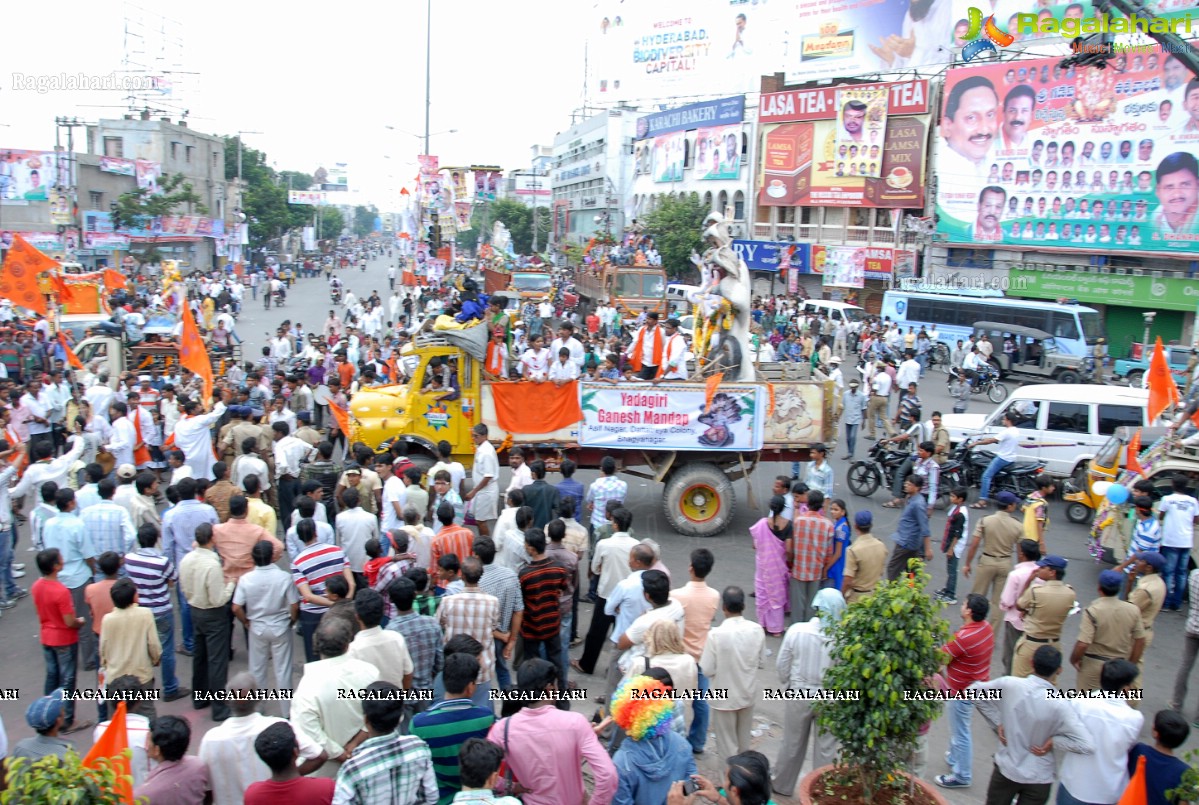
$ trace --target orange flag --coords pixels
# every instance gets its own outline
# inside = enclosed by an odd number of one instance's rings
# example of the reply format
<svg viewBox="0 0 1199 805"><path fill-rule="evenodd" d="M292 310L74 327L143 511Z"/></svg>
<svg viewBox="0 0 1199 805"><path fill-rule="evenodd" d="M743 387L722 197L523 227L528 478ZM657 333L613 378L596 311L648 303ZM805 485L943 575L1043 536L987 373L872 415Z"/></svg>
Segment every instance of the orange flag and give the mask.
<svg viewBox="0 0 1199 805"><path fill-rule="evenodd" d="M334 402L330 401L329 406L330 411L337 423L339 430L349 438L351 431L349 411Z"/></svg>
<svg viewBox="0 0 1199 805"><path fill-rule="evenodd" d="M705 409L710 408L714 397L720 384L723 379L723 372L709 376L706 381L705 398Z"/></svg>
<svg viewBox="0 0 1199 805"><path fill-rule="evenodd" d="M49 280L55 289L59 302L68 302L73 301L73 294L67 284L59 273L55 273L49 276Z"/></svg>
<svg viewBox="0 0 1199 805"><path fill-rule="evenodd" d="M1147 786L1145 770L1146 759L1143 755L1138 758L1137 767L1117 805L1147 805L1148 801L1147 794Z"/></svg>
<svg viewBox="0 0 1199 805"><path fill-rule="evenodd" d="M126 702L118 701L111 722L99 739L95 741L81 764L86 767L97 768L97 758L109 758L118 775L116 786L122 802L133 804L131 781L131 765L130 758L124 754L129 747L126 719Z"/></svg>
<svg viewBox="0 0 1199 805"><path fill-rule="evenodd" d="M64 351L69 366L78 369L83 369L84 365L67 340L64 332L60 331L57 335L57 338Z"/></svg>
<svg viewBox="0 0 1199 805"><path fill-rule="evenodd" d="M1130 441L1127 450L1126 468L1130 471L1142 475L1144 471L1138 460L1139 454L1141 450L1141 431L1139 428Z"/></svg>
<svg viewBox="0 0 1199 805"><path fill-rule="evenodd" d="M213 373L211 364L208 354L193 317L189 305L183 304L181 313L183 324L183 330L181 338L180 359L181 366L189 369L203 379L204 386L204 396L206 400L211 400L213 391Z"/></svg>
<svg viewBox="0 0 1199 805"><path fill-rule="evenodd" d="M1180 397L1177 385L1170 371L1164 350L1161 337L1157 336L1147 379L1148 393L1148 419L1150 423L1156 420L1168 407L1177 403Z"/></svg>
<svg viewBox="0 0 1199 805"><path fill-rule="evenodd" d="M14 234L12 246L8 250L0 272L0 297L7 298L15 305L46 315L48 311L45 295L41 292L37 284L37 275L55 270L59 267L59 263L41 252L18 234Z"/></svg>

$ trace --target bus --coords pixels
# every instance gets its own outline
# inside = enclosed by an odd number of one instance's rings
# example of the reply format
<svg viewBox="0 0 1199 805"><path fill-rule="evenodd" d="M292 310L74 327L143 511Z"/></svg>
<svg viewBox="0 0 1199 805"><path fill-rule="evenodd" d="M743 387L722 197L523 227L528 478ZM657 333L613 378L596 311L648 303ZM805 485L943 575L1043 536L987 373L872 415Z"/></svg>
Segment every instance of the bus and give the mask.
<svg viewBox="0 0 1199 805"><path fill-rule="evenodd" d="M939 341L951 348L959 338L964 341L973 333L973 323L980 321L996 322L1038 329L1052 334L1059 350L1068 355L1079 357L1089 357L1092 348L1104 334L1101 316L1095 309L1073 303L1045 302L1005 297L998 291L984 290L964 291L960 293L935 293L900 290L892 290L885 293L880 316L892 319L905 333L907 327L921 328L936 324L939 331Z"/></svg>

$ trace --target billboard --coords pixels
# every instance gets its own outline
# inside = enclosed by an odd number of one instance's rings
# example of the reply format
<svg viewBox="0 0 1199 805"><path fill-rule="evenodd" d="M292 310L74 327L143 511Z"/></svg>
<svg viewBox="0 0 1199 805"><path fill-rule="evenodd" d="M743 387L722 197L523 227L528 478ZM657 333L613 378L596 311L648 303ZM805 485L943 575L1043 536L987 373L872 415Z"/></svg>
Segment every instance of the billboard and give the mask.
<svg viewBox="0 0 1199 805"><path fill-rule="evenodd" d="M326 196L324 191L294 190L289 190L289 194L288 203L295 205L322 205L326 203Z"/></svg>
<svg viewBox="0 0 1199 805"><path fill-rule="evenodd" d="M709 403L704 386L697 384L666 384L621 390L609 385L580 383L580 406L584 415L579 427L579 444L609 449L666 449L757 450L762 446L764 417L757 415L767 404L764 386L721 384Z"/></svg>
<svg viewBox="0 0 1199 805"><path fill-rule="evenodd" d="M0 153L0 200L48 201L50 188L57 186L70 186L70 157L65 153L8 149L2 149Z"/></svg>
<svg viewBox="0 0 1199 805"><path fill-rule="evenodd" d="M653 175L655 183L674 182L682 180L685 154L685 132L680 131L670 134L662 135L654 138L652 155Z"/></svg>
<svg viewBox="0 0 1199 805"><path fill-rule="evenodd" d="M765 93L760 98L761 143L758 167L758 203L762 206L860 206L886 208L916 208L924 205L924 154L927 140L929 87L926 79L902 82ZM865 105L861 123L846 131L844 109L853 101Z"/></svg>
<svg viewBox="0 0 1199 805"><path fill-rule="evenodd" d="M113 157L101 156L99 159L98 169L103 172L111 173L119 175L135 176L135 160Z"/></svg>
<svg viewBox="0 0 1199 805"><path fill-rule="evenodd" d="M1187 73L1156 46L1119 55L1113 69L1080 68L1062 72L1058 59L1020 61L1020 73L1003 63L954 69L947 74L939 138L936 143L938 231L948 242L1111 251L1153 251L1192 255L1199 252L1199 92L1192 91L1194 115L1186 110Z"/></svg>
<svg viewBox="0 0 1199 805"><path fill-rule="evenodd" d="M825 275L823 285L831 285L862 288L862 280L876 280L885 281L891 278L896 257L906 255L901 249L898 256L896 250L891 247L828 246L811 244L811 273Z"/></svg>
<svg viewBox="0 0 1199 805"><path fill-rule="evenodd" d="M697 129L695 149L695 177L701 180L738 179L740 175L741 157L742 128L740 123L718 127Z"/></svg>
<svg viewBox="0 0 1199 805"><path fill-rule="evenodd" d="M327 191L348 191L348 167L347 163L334 163L332 167L325 170L325 179L320 189Z"/></svg>

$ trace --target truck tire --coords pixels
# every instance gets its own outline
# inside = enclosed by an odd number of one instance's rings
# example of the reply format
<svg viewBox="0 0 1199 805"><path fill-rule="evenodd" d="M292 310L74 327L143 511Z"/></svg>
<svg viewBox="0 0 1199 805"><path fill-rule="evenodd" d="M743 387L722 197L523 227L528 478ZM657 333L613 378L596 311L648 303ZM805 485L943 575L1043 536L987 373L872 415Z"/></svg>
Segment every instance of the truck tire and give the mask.
<svg viewBox="0 0 1199 805"><path fill-rule="evenodd" d="M736 501L733 485L723 471L706 461L687 464L671 475L665 486L663 505L665 515L672 528L684 536L695 537L717 536L725 531L733 517Z"/></svg>
<svg viewBox="0 0 1199 805"><path fill-rule="evenodd" d="M1076 384L1080 382L1080 377L1079 373L1073 370L1063 370L1057 376L1056 381L1061 384Z"/></svg>
<svg viewBox="0 0 1199 805"><path fill-rule="evenodd" d="M1144 372L1140 370L1134 370L1127 375L1125 379L1128 387L1137 389L1142 388L1142 385L1144 377Z"/></svg>

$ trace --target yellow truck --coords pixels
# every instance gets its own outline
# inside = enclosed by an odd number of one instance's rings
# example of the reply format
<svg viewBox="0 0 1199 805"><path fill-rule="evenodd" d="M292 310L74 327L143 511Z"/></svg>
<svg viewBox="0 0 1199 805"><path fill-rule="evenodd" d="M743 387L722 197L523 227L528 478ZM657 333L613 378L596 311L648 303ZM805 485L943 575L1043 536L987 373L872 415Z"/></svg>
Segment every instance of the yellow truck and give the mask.
<svg viewBox="0 0 1199 805"><path fill-rule="evenodd" d="M481 372L487 328L479 326L459 331L437 331L417 336L408 359L413 368L408 384L362 389L351 400L352 439L376 448L399 439L406 443L410 458L425 470L434 463L438 441L447 440L453 447L454 458L469 467L474 457L470 429L481 421L489 426L489 438L501 453L510 445L521 446L528 459L541 458L552 468L568 457L582 469L598 468L603 457L612 455L623 473L660 483L665 516L676 531L687 536L715 536L730 524L736 503L733 482L749 476L761 462L807 461L809 445L833 439L833 385L828 381L726 382L710 393L704 382L573 382L559 389L552 384L487 380ZM430 390L430 377L447 369L455 376L455 394ZM578 414L564 421L567 408Z"/></svg>

